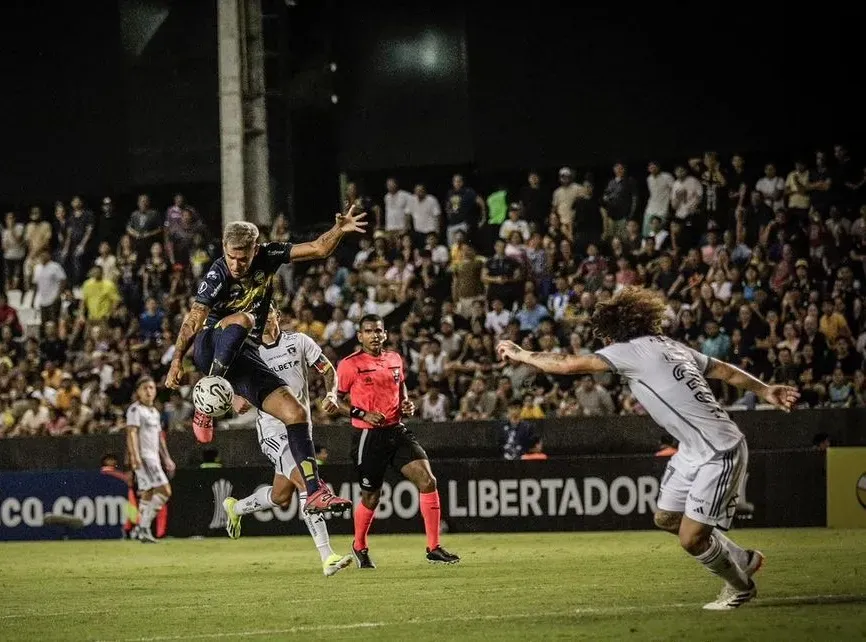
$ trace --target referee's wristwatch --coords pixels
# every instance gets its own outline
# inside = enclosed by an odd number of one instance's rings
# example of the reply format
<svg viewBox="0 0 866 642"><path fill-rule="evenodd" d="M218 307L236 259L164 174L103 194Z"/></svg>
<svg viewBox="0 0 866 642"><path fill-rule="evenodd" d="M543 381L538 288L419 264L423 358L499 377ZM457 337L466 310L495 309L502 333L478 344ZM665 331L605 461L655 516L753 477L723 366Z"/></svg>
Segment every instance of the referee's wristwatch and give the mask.
<svg viewBox="0 0 866 642"><path fill-rule="evenodd" d="M366 411L352 405L350 412L350 417L362 419L366 416Z"/></svg>

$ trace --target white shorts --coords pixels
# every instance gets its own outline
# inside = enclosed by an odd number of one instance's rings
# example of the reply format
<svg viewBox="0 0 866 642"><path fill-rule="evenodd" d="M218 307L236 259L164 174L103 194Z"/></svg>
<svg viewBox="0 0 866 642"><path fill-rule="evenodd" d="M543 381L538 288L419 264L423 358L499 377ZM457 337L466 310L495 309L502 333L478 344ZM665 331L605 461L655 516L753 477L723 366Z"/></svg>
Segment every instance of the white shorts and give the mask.
<svg viewBox="0 0 866 642"><path fill-rule="evenodd" d="M257 429L261 451L271 462L275 469L275 473L289 478L292 471L297 465L292 454L288 441L288 434L285 424L277 419L263 413L257 417Z"/></svg>
<svg viewBox="0 0 866 642"><path fill-rule="evenodd" d="M170 484L167 476L163 469L159 459L147 458L142 461L142 467L135 470L135 476L137 489L142 492Z"/></svg>
<svg viewBox="0 0 866 642"><path fill-rule="evenodd" d="M734 516L740 483L746 472L748 461L748 450L744 439L739 445L730 450L716 455L713 459L701 464L694 464L687 461L678 453L672 457L663 475L657 505L659 510L682 513L692 520L724 530L729 530Z"/></svg>

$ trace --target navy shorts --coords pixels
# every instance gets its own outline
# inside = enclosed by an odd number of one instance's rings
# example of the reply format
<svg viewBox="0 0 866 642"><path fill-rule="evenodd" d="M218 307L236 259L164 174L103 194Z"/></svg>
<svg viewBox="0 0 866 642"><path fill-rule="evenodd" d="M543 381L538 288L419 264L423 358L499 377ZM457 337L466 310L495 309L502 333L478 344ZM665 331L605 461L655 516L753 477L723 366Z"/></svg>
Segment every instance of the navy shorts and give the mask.
<svg viewBox="0 0 866 642"><path fill-rule="evenodd" d="M260 357L256 349L246 341L228 370L226 378L232 386L235 393L245 399L256 408L261 409L264 401L272 392L286 385L279 377L270 370ZM224 331L217 327L202 329L195 338L193 359L196 367L201 373L208 374L213 361L216 348Z"/></svg>

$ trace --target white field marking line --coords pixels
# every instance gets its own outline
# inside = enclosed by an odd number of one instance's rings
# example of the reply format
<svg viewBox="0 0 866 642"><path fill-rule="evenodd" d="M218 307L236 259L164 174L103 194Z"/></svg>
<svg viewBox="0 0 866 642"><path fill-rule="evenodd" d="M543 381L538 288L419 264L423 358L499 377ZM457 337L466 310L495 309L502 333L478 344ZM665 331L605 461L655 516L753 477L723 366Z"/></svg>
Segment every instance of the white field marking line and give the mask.
<svg viewBox="0 0 866 642"><path fill-rule="evenodd" d="M29 618L66 617L85 615L105 615L121 613L128 613L132 611L151 611L155 608L159 610L177 610L181 611L192 610L200 611L208 609L219 609L223 607L216 605L193 605L189 604L171 605L152 605L129 604L119 605L113 609L88 609L46 612L42 611L36 611L7 614L0 614L0 621L5 620ZM518 586L502 586L485 588L483 593L498 593L525 592L527 585ZM305 603L320 603L322 598L299 598L293 600L292 604ZM552 585L533 585L529 588L558 588ZM276 603L260 604L267 608L275 607L284 602ZM668 584L674 585L674 581Z"/></svg>
<svg viewBox="0 0 866 642"><path fill-rule="evenodd" d="M210 633L127 638L119 642L164 642L193 639L215 639L231 637L248 637L281 635L308 632L334 631L375 628L399 625L410 625L461 621L465 622L478 621L500 621L538 618L538 612L531 613L475 615L412 619L396 621L363 622L347 624L303 625L281 629L267 629L230 632L223 631ZM577 615L614 615L635 612L650 612L677 609L698 609L706 602L693 602L650 605L595 607L579 607L564 611L544 613L548 617L565 617ZM842 604L866 601L866 594L840 594L836 595L820 595L773 597L758 600L755 606L782 606L798 604Z"/></svg>

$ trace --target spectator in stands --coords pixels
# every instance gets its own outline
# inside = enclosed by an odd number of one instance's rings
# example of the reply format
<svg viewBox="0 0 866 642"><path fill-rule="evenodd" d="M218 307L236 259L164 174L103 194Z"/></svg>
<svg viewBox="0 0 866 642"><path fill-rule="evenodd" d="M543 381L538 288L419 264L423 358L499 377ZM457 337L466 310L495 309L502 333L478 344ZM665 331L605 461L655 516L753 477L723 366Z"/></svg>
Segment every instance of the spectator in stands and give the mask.
<svg viewBox="0 0 866 642"><path fill-rule="evenodd" d="M98 267L91 268L89 277L82 286L81 299L81 305L79 314L82 322L86 319L88 323L100 323L106 321L121 298L115 283L103 278L102 268Z"/></svg>
<svg viewBox="0 0 866 642"><path fill-rule="evenodd" d="M674 178L669 172L662 171L658 162L651 162L648 167L647 186L649 196L645 207L642 232L643 236L648 236L651 230L650 223L653 217L657 217L659 222L657 226L657 231L668 220L669 216Z"/></svg>
<svg viewBox="0 0 866 642"><path fill-rule="evenodd" d="M519 460L533 443L533 431L529 423L521 419L522 404L518 400L510 404L508 408L507 420L501 428L500 439L500 446L504 460Z"/></svg>
<svg viewBox="0 0 866 642"><path fill-rule="evenodd" d="M22 327L18 317L17 312L13 307L8 304L8 299L6 294L0 292L0 328L9 328L13 337L20 337L22 334Z"/></svg>
<svg viewBox="0 0 866 642"><path fill-rule="evenodd" d="M456 173L452 179L452 186L447 195L445 208L447 225L446 231L448 244L453 246L457 232L463 232L470 240L479 224L487 220L487 206L483 198L470 187L466 186L462 175Z"/></svg>
<svg viewBox="0 0 866 642"><path fill-rule="evenodd" d="M84 208L84 203L80 196L74 196L71 201L72 214L67 219L67 226L62 253L66 258L71 269L69 273L70 283L73 287L81 286L88 272L93 253L92 242L95 222L92 212Z"/></svg>
<svg viewBox="0 0 866 642"><path fill-rule="evenodd" d="M134 250L140 265L150 254L150 249L155 242L163 239L165 227L162 218L156 210L152 209L149 196L142 193L138 198L138 207L130 215L125 232L132 238Z"/></svg>
<svg viewBox="0 0 866 642"><path fill-rule="evenodd" d="M23 282L23 267L26 251L25 229L23 224L17 222L15 212L8 212L5 216L4 226L2 230L2 252L4 261L5 287L6 291L19 289Z"/></svg>
<svg viewBox="0 0 866 642"><path fill-rule="evenodd" d="M634 218L637 206L638 195L636 183L627 173L624 163L616 163L613 168L613 177L608 183L602 196L602 203L608 217L613 223L613 233L616 237L623 234L626 223Z"/></svg>

